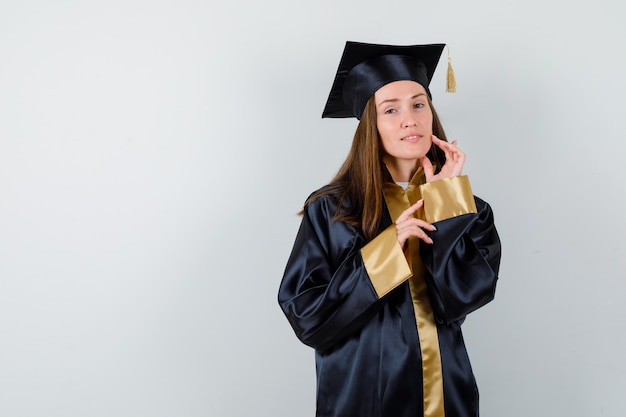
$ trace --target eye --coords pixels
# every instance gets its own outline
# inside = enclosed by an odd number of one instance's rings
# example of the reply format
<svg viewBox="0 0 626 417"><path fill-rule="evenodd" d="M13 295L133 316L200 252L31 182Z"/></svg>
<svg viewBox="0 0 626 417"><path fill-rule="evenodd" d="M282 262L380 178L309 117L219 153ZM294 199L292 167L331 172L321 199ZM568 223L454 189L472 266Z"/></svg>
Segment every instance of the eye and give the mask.
<svg viewBox="0 0 626 417"><path fill-rule="evenodd" d="M384 114L392 114L396 112L396 109L392 108L391 108L384 110Z"/></svg>
<svg viewBox="0 0 626 417"><path fill-rule="evenodd" d="M414 106L414 108L420 109L424 107L424 104L422 103L415 103Z"/></svg>

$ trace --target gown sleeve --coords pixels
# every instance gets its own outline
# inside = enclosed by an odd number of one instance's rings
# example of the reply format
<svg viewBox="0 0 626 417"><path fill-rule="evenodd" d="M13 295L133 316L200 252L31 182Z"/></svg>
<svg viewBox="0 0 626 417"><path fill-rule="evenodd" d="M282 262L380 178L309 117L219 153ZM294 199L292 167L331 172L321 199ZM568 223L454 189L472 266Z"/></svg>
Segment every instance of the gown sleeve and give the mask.
<svg viewBox="0 0 626 417"><path fill-rule="evenodd" d="M387 274L385 282L376 284L375 277L370 277L362 252L364 239L360 230L344 222L331 220L337 208L330 197L322 197L309 204L305 209L301 224L279 289L278 301L297 336L302 342L320 351L327 349L362 328L373 315L380 309L382 296L412 275L395 236L385 231L364 246L368 247L389 245L391 235L398 247L391 251L375 251L389 254L387 262L394 262L405 267L398 267L391 278ZM384 287L384 294L379 294L380 287ZM375 263L386 261L378 259Z"/></svg>
<svg viewBox="0 0 626 417"><path fill-rule="evenodd" d="M495 226L493 213L490 206L484 201L472 195L469 183L464 177L458 177L446 182L442 180L425 185L432 188L423 190L425 207L429 200L440 202L453 196L452 210L447 209L439 213L431 213L430 218L427 210L427 220L436 226L437 230L429 233L433 241L433 245L420 245L420 252L426 271L425 277L434 314L438 321L447 324L462 319L468 314L494 299L501 254L500 240ZM460 209L461 214L455 213L454 206L463 207L475 206L475 209ZM451 193L451 189L457 190Z"/></svg>

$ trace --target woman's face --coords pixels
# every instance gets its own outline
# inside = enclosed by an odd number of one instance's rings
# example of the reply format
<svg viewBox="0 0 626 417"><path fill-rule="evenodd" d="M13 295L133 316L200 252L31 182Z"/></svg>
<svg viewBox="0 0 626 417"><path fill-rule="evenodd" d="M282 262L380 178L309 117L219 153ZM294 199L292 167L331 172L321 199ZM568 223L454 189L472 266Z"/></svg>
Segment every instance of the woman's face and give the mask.
<svg viewBox="0 0 626 417"><path fill-rule="evenodd" d="M431 147L431 142L433 115L429 105L426 91L422 85L413 81L395 81L380 88L374 95L377 115L377 126L385 155L385 162L390 162L389 158L396 159L395 163L402 162L398 160L414 161L424 157Z"/></svg>

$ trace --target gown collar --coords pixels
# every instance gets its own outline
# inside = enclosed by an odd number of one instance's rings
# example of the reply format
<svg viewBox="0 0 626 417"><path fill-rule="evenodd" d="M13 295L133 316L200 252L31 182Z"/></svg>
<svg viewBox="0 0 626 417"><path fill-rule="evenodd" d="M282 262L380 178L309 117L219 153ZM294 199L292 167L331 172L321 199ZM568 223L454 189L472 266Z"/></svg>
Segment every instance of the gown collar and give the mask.
<svg viewBox="0 0 626 417"><path fill-rule="evenodd" d="M421 165L414 174L408 184L407 190L412 187L414 188L426 183L425 173ZM384 165L383 179L386 184L390 183L398 187L405 188L395 182L392 177L386 165Z"/></svg>

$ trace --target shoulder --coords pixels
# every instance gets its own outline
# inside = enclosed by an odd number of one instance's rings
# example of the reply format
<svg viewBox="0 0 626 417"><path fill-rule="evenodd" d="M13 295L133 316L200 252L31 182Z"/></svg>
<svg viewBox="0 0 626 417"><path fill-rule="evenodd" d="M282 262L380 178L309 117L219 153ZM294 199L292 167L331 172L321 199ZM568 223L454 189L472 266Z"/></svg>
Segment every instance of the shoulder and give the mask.
<svg viewBox="0 0 626 417"><path fill-rule="evenodd" d="M494 214L492 208L489 203L482 199L474 195L474 199L476 204L477 212L474 218L472 228L476 230L480 230L495 229L495 223Z"/></svg>
<svg viewBox="0 0 626 417"><path fill-rule="evenodd" d="M474 198L479 216L481 213L484 217L486 215L493 216L492 208L491 207L489 203L479 197L475 196L474 194Z"/></svg>
<svg viewBox="0 0 626 417"><path fill-rule="evenodd" d="M348 198L342 195L341 188L334 185L326 185L310 195L305 204L303 212L304 222L317 231L318 236L325 236L331 240L335 240L338 245L342 246L348 241L352 241L356 238L362 237L362 233L360 229L357 225L351 224L344 219L338 219L339 213L346 209L348 202Z"/></svg>
<svg viewBox="0 0 626 417"><path fill-rule="evenodd" d="M321 188L311 193L306 200L304 204L304 211L305 216L310 216L317 217L322 216L328 218L329 220L336 215L340 199L340 194L334 185L326 185Z"/></svg>
<svg viewBox="0 0 626 417"><path fill-rule="evenodd" d="M337 212L340 204L345 207L346 202L344 196L344 188L337 184L328 184L311 193L304 203L304 212L313 211L322 211L327 212L331 209L331 216L334 216Z"/></svg>

